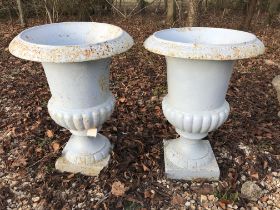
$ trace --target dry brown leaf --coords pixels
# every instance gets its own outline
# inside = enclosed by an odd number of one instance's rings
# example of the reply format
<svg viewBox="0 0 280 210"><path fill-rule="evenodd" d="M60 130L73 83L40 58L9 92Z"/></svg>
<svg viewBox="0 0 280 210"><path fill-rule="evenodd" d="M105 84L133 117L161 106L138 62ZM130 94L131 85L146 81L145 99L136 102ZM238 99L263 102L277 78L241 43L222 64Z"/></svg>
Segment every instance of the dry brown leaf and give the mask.
<svg viewBox="0 0 280 210"><path fill-rule="evenodd" d="M215 190L213 186L209 184L205 184L202 186L191 186L191 190L197 193L198 194L202 194L204 195L209 194L213 194L214 190Z"/></svg>
<svg viewBox="0 0 280 210"><path fill-rule="evenodd" d="M151 171L150 170L146 165L142 163L143 169L145 172L147 171Z"/></svg>
<svg viewBox="0 0 280 210"><path fill-rule="evenodd" d="M144 193L144 197L147 198L154 198L155 194L155 191L153 190L145 190Z"/></svg>
<svg viewBox="0 0 280 210"><path fill-rule="evenodd" d="M261 199L262 202L267 202L269 198L269 197L265 195L265 197L264 195Z"/></svg>
<svg viewBox="0 0 280 210"><path fill-rule="evenodd" d="M271 60L266 59L265 62L267 65L276 66L279 68L280 68L280 64L277 63Z"/></svg>
<svg viewBox="0 0 280 210"><path fill-rule="evenodd" d="M75 174L73 173L72 173L66 177L69 179L73 178Z"/></svg>
<svg viewBox="0 0 280 210"><path fill-rule="evenodd" d="M123 196L125 193L126 189L124 184L119 181L117 181L113 183L112 186L111 193L116 196L119 197L119 196Z"/></svg>
<svg viewBox="0 0 280 210"><path fill-rule="evenodd" d="M42 107L38 106L37 108L36 106L36 111L40 112L41 110L42 112Z"/></svg>
<svg viewBox="0 0 280 210"><path fill-rule="evenodd" d="M40 147L36 147L35 149L36 155L41 155L43 152L42 148Z"/></svg>
<svg viewBox="0 0 280 210"><path fill-rule="evenodd" d="M27 158L20 158L16 160L12 163L12 165L10 166L15 167L26 166L27 164Z"/></svg>
<svg viewBox="0 0 280 210"><path fill-rule="evenodd" d="M45 171L43 170L39 170L36 176L36 179L41 179L45 177Z"/></svg>
<svg viewBox="0 0 280 210"><path fill-rule="evenodd" d="M126 99L125 97L121 97L120 99L119 97L119 101L122 103L123 103L127 100Z"/></svg>
<svg viewBox="0 0 280 210"><path fill-rule="evenodd" d="M226 204L223 202L219 201L219 203L218 201L219 205L222 209L226 209Z"/></svg>
<svg viewBox="0 0 280 210"><path fill-rule="evenodd" d="M55 153L56 152L60 149L60 144L56 141L54 141L54 143L53 141L51 145Z"/></svg>
<svg viewBox="0 0 280 210"><path fill-rule="evenodd" d="M258 180L259 178L259 174L257 172L255 173L250 174L250 176Z"/></svg>
<svg viewBox="0 0 280 210"><path fill-rule="evenodd" d="M155 106L155 110L161 110L160 106Z"/></svg>
<svg viewBox="0 0 280 210"><path fill-rule="evenodd" d="M47 129L46 134L48 138L53 138L54 136L54 134L52 130L48 130Z"/></svg>
<svg viewBox="0 0 280 210"><path fill-rule="evenodd" d="M172 205L183 205L184 204L184 200L183 197L177 194L173 196L172 201L171 200Z"/></svg>
<svg viewBox="0 0 280 210"><path fill-rule="evenodd" d="M0 146L0 155L4 154L4 151L2 146Z"/></svg>
<svg viewBox="0 0 280 210"><path fill-rule="evenodd" d="M266 161L264 161L263 166L264 170L265 169L268 167L268 162Z"/></svg>
<svg viewBox="0 0 280 210"><path fill-rule="evenodd" d="M30 129L33 131L34 130L38 129L38 128L41 123L40 119L39 121L37 121L32 125Z"/></svg>

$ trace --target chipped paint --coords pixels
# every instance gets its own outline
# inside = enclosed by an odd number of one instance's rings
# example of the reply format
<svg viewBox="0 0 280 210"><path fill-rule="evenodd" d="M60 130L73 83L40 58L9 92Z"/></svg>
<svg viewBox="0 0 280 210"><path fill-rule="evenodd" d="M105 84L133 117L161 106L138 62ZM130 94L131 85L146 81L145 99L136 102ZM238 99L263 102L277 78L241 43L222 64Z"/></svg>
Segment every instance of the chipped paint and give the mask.
<svg viewBox="0 0 280 210"><path fill-rule="evenodd" d="M253 57L264 53L265 48L263 44L255 35L246 32L229 29L198 27L186 27L184 28L172 28L156 32L147 39L144 43L144 47L148 50L154 53L171 57L176 57L180 58L204 60L235 60ZM224 38L213 43L211 43L211 38L220 35L225 32ZM205 41L205 37L209 37L209 42ZM224 43L226 38L229 43ZM200 39L204 36L204 41ZM181 39L187 39L182 41Z"/></svg>
<svg viewBox="0 0 280 210"><path fill-rule="evenodd" d="M63 63L70 62L79 62L102 59L127 51L133 44L133 40L131 36L120 28L113 25L102 23L90 22L92 23L74 22L63 23L47 24L30 28L22 32L12 40L9 46L9 51L15 56L23 59L41 62ZM56 37L49 36L50 41L57 37L61 39L64 38L71 38L71 34L62 34L67 32L63 31L63 27L66 25L71 26L70 30L76 31L75 26L77 24L90 24L91 28L87 32L84 37L85 43L69 45L65 44L57 45L40 43L40 40L36 42L36 35L32 38L32 33L36 34L39 30L45 30L45 34L49 32L48 28L59 24L62 31L57 31ZM91 40L93 35L98 37L98 39L103 41L91 42ZM106 29L106 33L101 32ZM99 29L101 33L97 33ZM28 32L28 36L24 34Z"/></svg>
<svg viewBox="0 0 280 210"><path fill-rule="evenodd" d="M101 75L100 79L99 80L99 85L101 92L108 92L109 90L109 81L107 76L105 75Z"/></svg>

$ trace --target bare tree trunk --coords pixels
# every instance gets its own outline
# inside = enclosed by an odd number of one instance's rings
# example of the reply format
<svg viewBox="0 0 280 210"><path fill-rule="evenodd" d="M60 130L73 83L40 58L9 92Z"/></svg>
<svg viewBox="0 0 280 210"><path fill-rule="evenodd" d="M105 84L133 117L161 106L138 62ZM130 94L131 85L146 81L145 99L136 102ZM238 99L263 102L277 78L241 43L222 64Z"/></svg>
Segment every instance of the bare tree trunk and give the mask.
<svg viewBox="0 0 280 210"><path fill-rule="evenodd" d="M39 15L37 7L35 0L32 0L32 2L35 12L37 18L39 19Z"/></svg>
<svg viewBox="0 0 280 210"><path fill-rule="evenodd" d="M174 22L175 18L175 1L173 0L167 0L167 10L166 23L168 24L172 24Z"/></svg>
<svg viewBox="0 0 280 210"><path fill-rule="evenodd" d="M218 3L218 9L222 10L224 7L224 0L219 0Z"/></svg>
<svg viewBox="0 0 280 210"><path fill-rule="evenodd" d="M241 28L246 29L248 30L250 27L254 14L256 10L257 0L249 0L248 4L248 8L246 16L244 20L243 27Z"/></svg>
<svg viewBox="0 0 280 210"><path fill-rule="evenodd" d="M48 18L50 23L54 23L53 22L51 14L48 3L47 4L47 0L44 0L46 12Z"/></svg>
<svg viewBox="0 0 280 210"><path fill-rule="evenodd" d="M191 27L194 26L199 26L200 22L200 14L201 0L188 0L187 18L186 25Z"/></svg>
<svg viewBox="0 0 280 210"><path fill-rule="evenodd" d="M269 1L268 12L268 18L267 20L268 24L271 24L276 14L277 14L277 10L279 6L280 2L280 0L271 0Z"/></svg>
<svg viewBox="0 0 280 210"><path fill-rule="evenodd" d="M168 0L164 0L164 10L167 11Z"/></svg>
<svg viewBox="0 0 280 210"><path fill-rule="evenodd" d="M7 9L10 21L12 22L13 19L12 18L11 10L9 6L8 5Z"/></svg>
<svg viewBox="0 0 280 210"><path fill-rule="evenodd" d="M18 8L20 21L22 26L25 26L26 24L26 20L24 14L24 12L22 6L22 1L21 0L17 0L17 4Z"/></svg>
<svg viewBox="0 0 280 210"><path fill-rule="evenodd" d="M108 0L106 7L106 12L111 14L112 12L112 10L113 0Z"/></svg>
<svg viewBox="0 0 280 210"><path fill-rule="evenodd" d="M143 0L139 0L139 2L138 2L141 13L141 14L145 13L145 1Z"/></svg>
<svg viewBox="0 0 280 210"><path fill-rule="evenodd" d="M88 6L89 8L88 1L80 1L80 7L78 11L79 13L79 20L82 21L90 21L90 16L88 12ZM106 2L102 1L98 1L99 6L99 10L98 12L100 16L102 13L103 8L104 10L104 2L106 5Z"/></svg>
<svg viewBox="0 0 280 210"><path fill-rule="evenodd" d="M205 0L203 8L204 12L206 12L208 7L208 0Z"/></svg>

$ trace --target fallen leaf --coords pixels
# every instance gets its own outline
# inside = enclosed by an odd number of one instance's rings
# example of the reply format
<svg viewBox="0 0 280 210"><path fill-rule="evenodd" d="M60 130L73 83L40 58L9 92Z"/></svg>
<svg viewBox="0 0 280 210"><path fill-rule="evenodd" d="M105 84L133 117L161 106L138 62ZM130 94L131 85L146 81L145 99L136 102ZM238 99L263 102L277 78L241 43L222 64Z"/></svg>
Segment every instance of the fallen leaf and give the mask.
<svg viewBox="0 0 280 210"><path fill-rule="evenodd" d="M155 110L161 110L160 106L155 106Z"/></svg>
<svg viewBox="0 0 280 210"><path fill-rule="evenodd" d="M267 202L269 198L268 196L263 196L261 199L262 202Z"/></svg>
<svg viewBox="0 0 280 210"><path fill-rule="evenodd" d="M37 108L36 106L36 111L40 112L41 110L42 112L42 107L38 106Z"/></svg>
<svg viewBox="0 0 280 210"><path fill-rule="evenodd" d="M263 166L264 170L265 169L268 167L268 162L266 161L264 161Z"/></svg>
<svg viewBox="0 0 280 210"><path fill-rule="evenodd" d="M259 174L257 172L255 173L250 174L250 176L258 180L259 178Z"/></svg>
<svg viewBox="0 0 280 210"><path fill-rule="evenodd" d="M60 144L56 141L54 141L54 143L53 141L51 145L55 153L56 152L60 149Z"/></svg>
<svg viewBox="0 0 280 210"><path fill-rule="evenodd" d="M53 138L54 136L54 134L52 130L48 130L47 129L46 134L48 138Z"/></svg>
<svg viewBox="0 0 280 210"><path fill-rule="evenodd" d="M119 196L123 196L125 194L126 188L125 190L125 185L119 181L117 181L113 183L112 186L111 193L116 196L119 197Z"/></svg>
<svg viewBox="0 0 280 210"><path fill-rule="evenodd" d="M144 197L147 198L154 198L155 194L155 191L153 190L145 190L144 193Z"/></svg>
<svg viewBox="0 0 280 210"><path fill-rule="evenodd" d="M124 103L126 99L125 97L121 97L120 99L119 97L119 101L122 103Z"/></svg>
<svg viewBox="0 0 280 210"><path fill-rule="evenodd" d="M11 165L12 167L16 167L25 166L27 165L27 158L22 158L15 160Z"/></svg>
<svg viewBox="0 0 280 210"><path fill-rule="evenodd" d="M2 146L0 146L0 155L5 153L4 152L4 151Z"/></svg>
<svg viewBox="0 0 280 210"><path fill-rule="evenodd" d="M73 173L72 173L66 177L69 179L73 178L75 174Z"/></svg>
<svg viewBox="0 0 280 210"><path fill-rule="evenodd" d="M280 68L280 64L277 63L271 60L266 59L265 62L265 64L273 66L278 66L276 67Z"/></svg>
<svg viewBox="0 0 280 210"><path fill-rule="evenodd" d="M151 171L150 170L147 166L142 163L143 169L145 172L147 171Z"/></svg>
<svg viewBox="0 0 280 210"><path fill-rule="evenodd" d="M226 204L223 202L219 201L219 203L218 201L219 205L222 209L226 209Z"/></svg>
<svg viewBox="0 0 280 210"><path fill-rule="evenodd" d="M180 205L184 204L184 200L183 197L177 194L172 197L172 202L171 200L172 205Z"/></svg>
<svg viewBox="0 0 280 210"><path fill-rule="evenodd" d="M35 153L39 155L40 153L41 155L43 151L41 147L36 147L35 152L37 152Z"/></svg>
<svg viewBox="0 0 280 210"><path fill-rule="evenodd" d="M211 194L214 192L214 187L212 185L208 184L204 184L203 186L191 186L191 190L198 194L204 194L202 195Z"/></svg>

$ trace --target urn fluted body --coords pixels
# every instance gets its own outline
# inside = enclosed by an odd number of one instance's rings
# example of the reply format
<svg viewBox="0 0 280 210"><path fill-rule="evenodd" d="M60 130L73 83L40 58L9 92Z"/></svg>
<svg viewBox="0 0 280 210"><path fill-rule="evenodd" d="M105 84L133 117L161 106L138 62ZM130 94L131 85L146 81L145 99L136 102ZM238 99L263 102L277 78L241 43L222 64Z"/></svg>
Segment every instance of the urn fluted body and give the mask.
<svg viewBox="0 0 280 210"><path fill-rule="evenodd" d="M230 109L228 103L225 99L235 60L251 57L263 53L264 47L260 40L257 39L255 35L245 32L227 29L196 27L190 28L178 28L168 29L156 32L145 41L144 45L147 50L165 56L167 65L167 72L168 94L164 98L162 104L163 113L167 119L175 128L180 137L176 139L164 141L165 172L169 178L190 180L198 178L205 178L214 180L219 178L220 171L210 144L208 140L203 140L209 133L222 125L228 117Z"/></svg>
<svg viewBox="0 0 280 210"><path fill-rule="evenodd" d="M104 136L98 133L105 121L109 119L114 109L115 99L109 88L109 69L112 56L127 51L133 44L133 40L127 33L120 28L116 26L103 23L87 22L65 22L38 26L26 30L20 33L10 44L9 49L12 54L20 58L41 62L45 72L52 96L48 103L48 110L51 117L56 123L70 131L72 135L63 150L63 155L56 161L56 168L61 171L65 171L75 173L79 172L88 175L98 175L101 170L107 165L110 157L111 145L108 139Z"/></svg>

